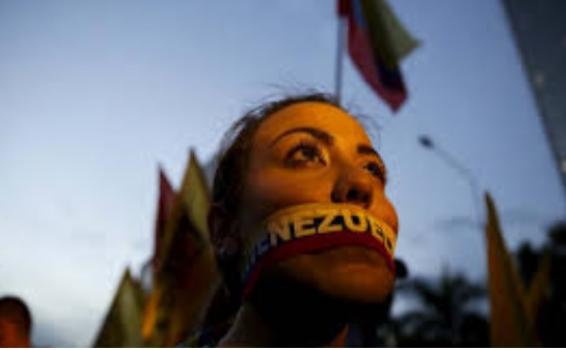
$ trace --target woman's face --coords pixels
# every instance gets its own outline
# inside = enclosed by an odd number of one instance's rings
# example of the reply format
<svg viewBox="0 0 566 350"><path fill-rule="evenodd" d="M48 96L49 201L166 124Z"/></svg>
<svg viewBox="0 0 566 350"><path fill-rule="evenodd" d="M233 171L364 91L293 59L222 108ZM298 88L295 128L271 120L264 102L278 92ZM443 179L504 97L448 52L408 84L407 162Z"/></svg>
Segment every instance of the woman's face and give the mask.
<svg viewBox="0 0 566 350"><path fill-rule="evenodd" d="M243 198L243 206L246 210L241 222L259 222L277 210L296 205L310 203L345 203L359 205L375 217L385 222L397 233L398 222L395 210L385 195L385 167L364 129L355 119L337 107L319 102L301 102L286 107L276 112L261 124L254 136ZM315 253L295 256L278 263L272 268L297 282L305 284L329 295L355 301L370 302L380 302L389 294L393 286L394 276L387 266L385 260L376 250L359 246L346 246Z"/></svg>

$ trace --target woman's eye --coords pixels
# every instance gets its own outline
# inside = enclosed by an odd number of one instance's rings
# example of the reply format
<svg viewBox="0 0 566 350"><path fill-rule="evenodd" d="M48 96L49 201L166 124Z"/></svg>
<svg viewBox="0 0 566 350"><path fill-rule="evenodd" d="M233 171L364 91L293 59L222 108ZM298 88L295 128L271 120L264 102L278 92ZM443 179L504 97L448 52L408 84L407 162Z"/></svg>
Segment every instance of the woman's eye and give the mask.
<svg viewBox="0 0 566 350"><path fill-rule="evenodd" d="M316 162L325 165L326 163L321 151L317 146L308 144L302 143L292 148L288 153L287 152L286 161L292 165L296 165L307 164L312 162Z"/></svg>
<svg viewBox="0 0 566 350"><path fill-rule="evenodd" d="M385 183L386 178L384 169L376 162L368 162L364 167L371 175L379 179L384 183Z"/></svg>

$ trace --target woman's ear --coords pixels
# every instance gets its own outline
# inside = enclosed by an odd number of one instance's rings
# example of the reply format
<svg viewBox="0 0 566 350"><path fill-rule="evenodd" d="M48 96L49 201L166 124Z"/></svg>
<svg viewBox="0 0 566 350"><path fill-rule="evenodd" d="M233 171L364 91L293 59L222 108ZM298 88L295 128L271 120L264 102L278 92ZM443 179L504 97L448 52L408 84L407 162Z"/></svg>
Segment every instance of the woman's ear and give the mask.
<svg viewBox="0 0 566 350"><path fill-rule="evenodd" d="M217 204L211 204L207 217L207 221L212 243L214 247L217 256L223 259L228 259L236 255L240 247L240 241L235 222L228 214L224 208Z"/></svg>

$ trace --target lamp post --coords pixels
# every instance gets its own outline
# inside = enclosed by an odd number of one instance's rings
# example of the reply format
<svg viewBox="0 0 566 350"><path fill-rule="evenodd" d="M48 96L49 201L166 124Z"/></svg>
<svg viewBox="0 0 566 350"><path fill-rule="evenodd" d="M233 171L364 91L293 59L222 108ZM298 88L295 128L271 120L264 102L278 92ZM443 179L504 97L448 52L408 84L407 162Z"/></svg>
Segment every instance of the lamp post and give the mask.
<svg viewBox="0 0 566 350"><path fill-rule="evenodd" d="M481 195L480 188L476 179L472 172L466 167L461 164L455 157L445 150L441 148L427 135L420 135L418 139L419 142L423 148L433 151L440 157L450 166L457 171L469 182L472 193L473 205L474 207L476 223L483 224L482 216L480 210L480 201L478 196Z"/></svg>

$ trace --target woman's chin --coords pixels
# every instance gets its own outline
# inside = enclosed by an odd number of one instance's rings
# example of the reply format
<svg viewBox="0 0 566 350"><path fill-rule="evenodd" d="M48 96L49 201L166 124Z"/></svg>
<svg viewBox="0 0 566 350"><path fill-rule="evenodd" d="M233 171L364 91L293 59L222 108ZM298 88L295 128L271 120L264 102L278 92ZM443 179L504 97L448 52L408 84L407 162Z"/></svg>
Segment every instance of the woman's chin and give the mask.
<svg viewBox="0 0 566 350"><path fill-rule="evenodd" d="M372 303L376 303L384 301L391 292L393 285L393 275L387 268L371 266L363 266L360 264L354 264L341 268L337 271L331 272L330 275L334 277L329 281L326 280L318 281L318 289L324 293L338 298L355 302Z"/></svg>
<svg viewBox="0 0 566 350"><path fill-rule="evenodd" d="M313 254L305 254L294 257L278 264L277 269L282 273L306 286L311 287L330 297L358 303L381 303L388 297L392 290L394 282L394 275L387 265L384 258L376 251L368 248L355 246L347 246L333 249Z"/></svg>

